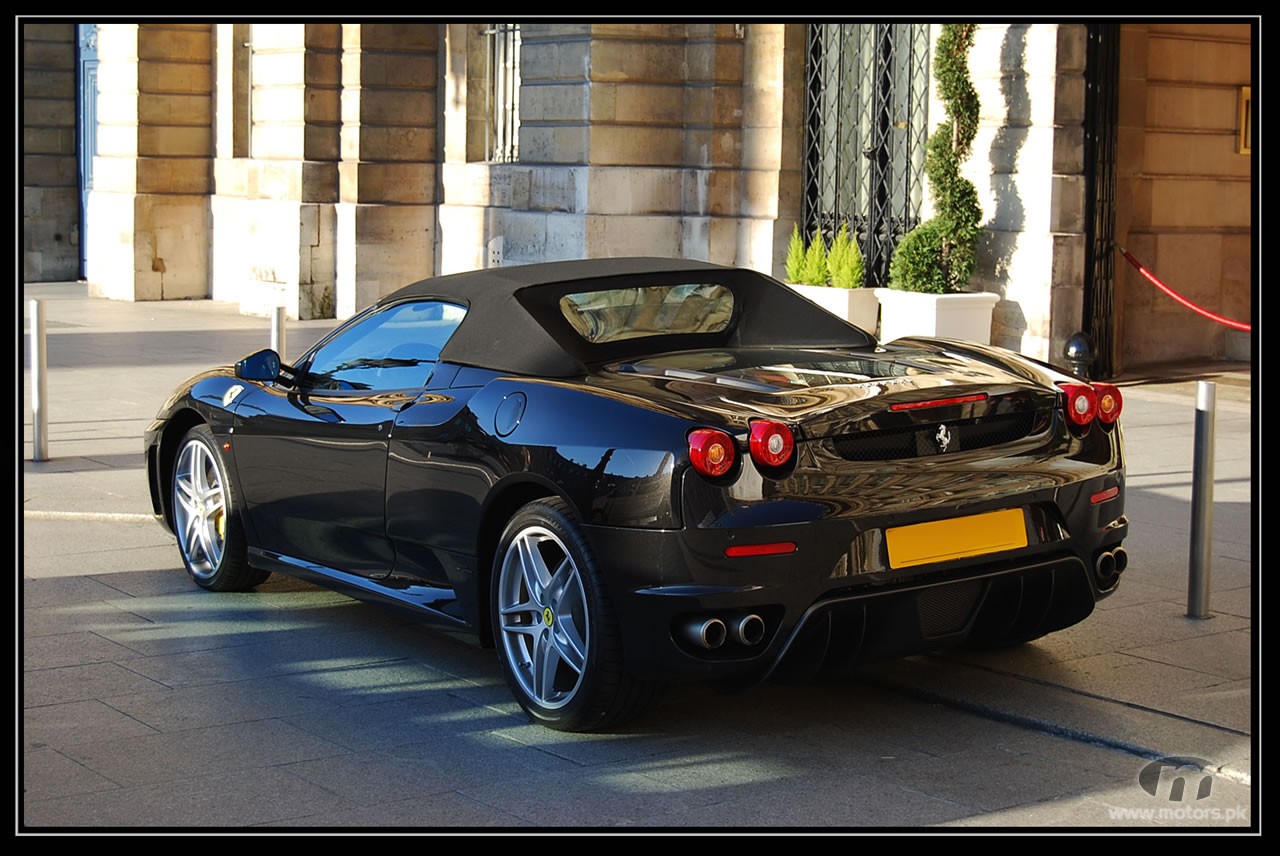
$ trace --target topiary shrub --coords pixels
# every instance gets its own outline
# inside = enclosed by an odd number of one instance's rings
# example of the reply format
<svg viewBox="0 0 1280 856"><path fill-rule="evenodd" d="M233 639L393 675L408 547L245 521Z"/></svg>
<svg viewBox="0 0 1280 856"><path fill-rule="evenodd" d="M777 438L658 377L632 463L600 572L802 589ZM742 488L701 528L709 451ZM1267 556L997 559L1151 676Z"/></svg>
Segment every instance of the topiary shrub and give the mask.
<svg viewBox="0 0 1280 856"><path fill-rule="evenodd" d="M858 288L864 284L864 261L860 250L856 242L852 240L847 223L843 223L837 232L832 242L827 258L831 285L840 288Z"/></svg>
<svg viewBox="0 0 1280 856"><path fill-rule="evenodd" d="M935 216L901 238L890 265L889 286L898 289L923 292L944 293L962 291L973 273L982 214L976 187L959 173L960 164L969 155L978 124L979 101L969 76L967 58L973 43L976 23L942 25L935 53L934 64L939 93L950 118L940 125L927 142L925 167L935 205ZM899 262L898 256L905 252L910 257Z"/></svg>
<svg viewBox="0 0 1280 856"><path fill-rule="evenodd" d="M945 234L943 225L936 218L924 222L903 236L895 250L889 265L889 287L900 290L933 293L946 293L949 289L947 278L948 270L940 263Z"/></svg>

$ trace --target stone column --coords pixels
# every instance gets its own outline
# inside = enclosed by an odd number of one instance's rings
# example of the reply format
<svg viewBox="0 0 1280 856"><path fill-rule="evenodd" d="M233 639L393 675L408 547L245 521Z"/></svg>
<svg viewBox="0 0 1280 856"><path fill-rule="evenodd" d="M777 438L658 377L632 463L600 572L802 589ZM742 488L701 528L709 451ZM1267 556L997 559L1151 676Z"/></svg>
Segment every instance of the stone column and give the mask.
<svg viewBox="0 0 1280 856"><path fill-rule="evenodd" d="M341 24L254 24L221 26L218 35L219 84L233 87L230 99L219 90L218 155L215 165L216 195L213 201L214 293L220 299L237 300L245 313L268 314L278 305L284 305L290 318L325 318L334 317L335 245L338 176Z"/></svg>
<svg viewBox="0 0 1280 856"><path fill-rule="evenodd" d="M491 267L486 256L490 235L502 235L502 227L492 228L491 223L500 213L493 206L510 204L510 176L498 165L486 163L485 24L445 24L445 41L439 61L443 64L441 118L443 162L440 166L441 183L436 232L437 268L443 274ZM496 168L504 182L500 184L494 173ZM494 240L495 254L501 241Z"/></svg>
<svg viewBox="0 0 1280 856"><path fill-rule="evenodd" d="M743 94L743 156L742 221L738 264L783 278L787 248L793 226L802 220L804 136L806 24L754 24L746 25Z"/></svg>
<svg viewBox="0 0 1280 856"><path fill-rule="evenodd" d="M726 264L734 264L738 259L739 215L745 180L742 168L743 72L745 25L723 24L690 24L686 26L684 100L683 171L683 230L681 251L686 257Z"/></svg>
<svg viewBox="0 0 1280 856"><path fill-rule="evenodd" d="M1083 150L1085 26L1076 24L983 25L978 28L969 67L981 104L980 125L970 158L962 165L962 173L976 184L983 211L983 230L971 288L1001 294L993 316L992 343L1042 359L1059 361L1067 338L1081 328L1085 255ZM946 116L934 83L930 108L930 131Z"/></svg>
<svg viewBox="0 0 1280 856"><path fill-rule="evenodd" d="M433 273L436 188L437 51L440 24L342 24L341 158L339 165L339 202L337 206L337 317L346 318L387 293Z"/></svg>
<svg viewBox="0 0 1280 856"><path fill-rule="evenodd" d="M25 24L22 28L22 94L23 276L26 281L76 280L79 275L79 203L76 156L76 53L74 24Z"/></svg>
<svg viewBox="0 0 1280 856"><path fill-rule="evenodd" d="M99 27L98 155L94 167L95 184L89 198L88 219L94 224L88 233L87 276L92 295L131 300L177 299L209 296L209 206L211 141L211 26L206 24L106 24Z"/></svg>

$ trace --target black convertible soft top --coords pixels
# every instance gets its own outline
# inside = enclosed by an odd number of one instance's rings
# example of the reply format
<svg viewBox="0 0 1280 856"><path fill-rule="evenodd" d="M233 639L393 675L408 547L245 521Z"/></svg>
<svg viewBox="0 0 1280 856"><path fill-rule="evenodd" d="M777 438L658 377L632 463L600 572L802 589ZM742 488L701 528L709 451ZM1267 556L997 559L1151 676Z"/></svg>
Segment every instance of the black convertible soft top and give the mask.
<svg viewBox="0 0 1280 856"><path fill-rule="evenodd" d="M681 259L634 257L563 261L493 268L430 278L409 285L379 300L379 306L412 298L434 297L466 305L469 311L439 355L442 361L518 374L548 377L579 377L589 372L589 365L677 350L713 347L764 347L775 346L864 347L875 343L872 335L831 315L772 278L755 271ZM732 321L723 332L650 336L592 345L576 333L560 311L558 301L564 294L655 285L675 285L690 283L723 285L733 293L735 309Z"/></svg>

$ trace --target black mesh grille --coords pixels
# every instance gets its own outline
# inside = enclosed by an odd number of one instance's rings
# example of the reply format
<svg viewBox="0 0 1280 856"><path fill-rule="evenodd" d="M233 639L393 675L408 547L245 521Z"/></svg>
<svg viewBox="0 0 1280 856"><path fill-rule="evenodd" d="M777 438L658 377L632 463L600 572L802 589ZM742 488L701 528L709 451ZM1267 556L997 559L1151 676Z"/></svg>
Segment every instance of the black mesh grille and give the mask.
<svg viewBox="0 0 1280 856"><path fill-rule="evenodd" d="M1011 442L1047 430L1051 421L1051 410L975 418L951 422L916 425L905 428L862 432L832 437L836 452L846 460L861 461L887 460L921 457L989 447Z"/></svg>
<svg viewBox="0 0 1280 856"><path fill-rule="evenodd" d="M979 599L983 583L978 579L930 588L922 592L916 600L922 635L926 637L935 637L957 632L965 626Z"/></svg>

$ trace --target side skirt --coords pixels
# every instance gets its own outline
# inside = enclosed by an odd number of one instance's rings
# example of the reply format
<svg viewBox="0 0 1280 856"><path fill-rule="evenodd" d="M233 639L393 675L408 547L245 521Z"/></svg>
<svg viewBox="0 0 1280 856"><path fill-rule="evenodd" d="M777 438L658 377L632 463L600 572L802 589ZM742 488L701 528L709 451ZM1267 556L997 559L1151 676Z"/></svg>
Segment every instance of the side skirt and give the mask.
<svg viewBox="0 0 1280 856"><path fill-rule="evenodd" d="M258 548L252 546L249 550L250 563L256 567L307 581L363 601L396 608L411 614L414 618L452 630L475 631L469 623L442 611L457 600L453 589L419 584L407 584L402 576L375 580Z"/></svg>

